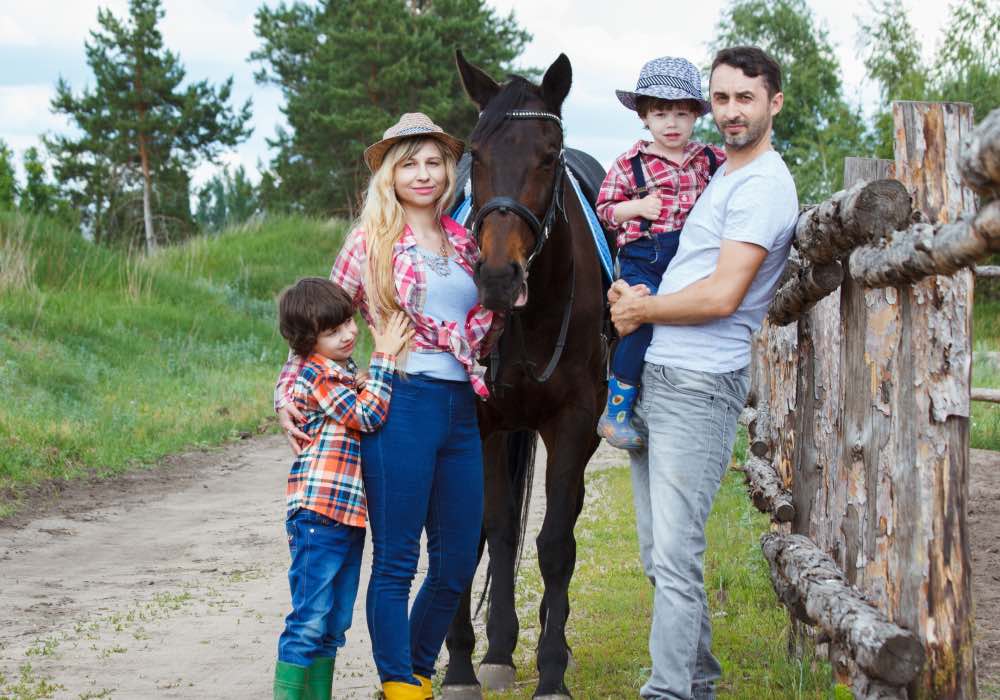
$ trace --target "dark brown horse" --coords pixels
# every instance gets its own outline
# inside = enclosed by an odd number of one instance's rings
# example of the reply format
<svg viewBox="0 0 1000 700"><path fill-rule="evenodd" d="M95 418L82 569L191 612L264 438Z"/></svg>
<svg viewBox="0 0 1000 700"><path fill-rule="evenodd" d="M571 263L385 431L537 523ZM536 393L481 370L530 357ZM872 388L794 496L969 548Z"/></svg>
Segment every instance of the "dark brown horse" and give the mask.
<svg viewBox="0 0 1000 700"><path fill-rule="evenodd" d="M493 394L479 411L486 475L484 533L488 545L491 584L487 626L488 643L478 678L471 659L475 641L470 618L470 596L467 592L447 639L450 658L443 697L480 697L480 686L500 688L514 682L513 656L519 630L515 607L515 569L536 436L540 435L546 448L546 514L536 545L545 589L539 613L541 633L537 650L538 681L535 697L569 697L564 679L569 653L565 632L569 610L568 590L577 557L573 528L583 505L585 466L598 445L595 427L606 397L605 301L599 260L581 205L568 178L560 112L571 83L571 63L563 54L549 67L539 87L517 76L502 85L457 54L457 63L465 89L482 113L470 138L472 194L476 208L472 227L482 250L475 277L483 305L508 314L504 333L489 363Z"/></svg>

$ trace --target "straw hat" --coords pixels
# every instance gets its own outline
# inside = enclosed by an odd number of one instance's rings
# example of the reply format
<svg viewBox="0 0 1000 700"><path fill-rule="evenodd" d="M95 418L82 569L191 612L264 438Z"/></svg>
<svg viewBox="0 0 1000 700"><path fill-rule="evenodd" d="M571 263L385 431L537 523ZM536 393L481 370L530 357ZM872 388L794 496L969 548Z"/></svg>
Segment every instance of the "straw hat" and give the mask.
<svg viewBox="0 0 1000 700"><path fill-rule="evenodd" d="M372 172L379 168L388 149L401 140L414 137L429 137L439 141L454 154L456 161L461 158L464 151L464 143L448 134L440 127L435 124L424 114L418 112L403 114L399 121L385 131L382 140L370 145L364 152L364 160Z"/></svg>
<svg viewBox="0 0 1000 700"><path fill-rule="evenodd" d="M648 62L643 66L634 91L616 90L616 94L621 103L630 110L636 111L636 97L647 96L671 101L690 100L697 101L701 105L702 115L711 111L711 104L703 99L701 89L701 77L696 67L687 59L671 57L661 57Z"/></svg>

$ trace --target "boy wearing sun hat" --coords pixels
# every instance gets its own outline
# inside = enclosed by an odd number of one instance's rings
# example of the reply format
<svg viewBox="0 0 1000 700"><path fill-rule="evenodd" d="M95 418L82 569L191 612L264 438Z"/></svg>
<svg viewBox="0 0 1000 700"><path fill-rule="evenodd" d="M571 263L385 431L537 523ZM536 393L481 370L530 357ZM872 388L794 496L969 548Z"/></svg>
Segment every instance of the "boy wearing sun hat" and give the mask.
<svg viewBox="0 0 1000 700"><path fill-rule="evenodd" d="M662 57L651 60L643 66L634 91L617 90L616 95L625 107L636 112L653 140L639 140L615 161L603 182L596 206L599 218L617 234L617 276L632 285L645 284L654 295L668 264L677 250L684 221L716 169L726 158L722 149L690 140L696 120L711 109L702 96L700 74L692 63L682 58ZM607 405L598 425L598 433L612 445L624 449L638 449L643 440L631 424L632 412L638 392L644 356L652 335L652 326L647 324L619 340L613 359Z"/></svg>

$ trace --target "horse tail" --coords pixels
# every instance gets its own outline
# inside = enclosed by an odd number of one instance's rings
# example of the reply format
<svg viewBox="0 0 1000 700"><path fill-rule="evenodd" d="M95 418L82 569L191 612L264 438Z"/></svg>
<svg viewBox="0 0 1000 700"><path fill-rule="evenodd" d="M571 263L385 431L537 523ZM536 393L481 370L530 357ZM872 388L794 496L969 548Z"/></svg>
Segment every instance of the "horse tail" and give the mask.
<svg viewBox="0 0 1000 700"><path fill-rule="evenodd" d="M538 433L530 430L509 432L506 437L505 452L513 507L518 519L516 523L515 557L513 574L516 581L522 556L531 498ZM489 591L493 567L491 562L487 570L486 579L474 616L479 614Z"/></svg>

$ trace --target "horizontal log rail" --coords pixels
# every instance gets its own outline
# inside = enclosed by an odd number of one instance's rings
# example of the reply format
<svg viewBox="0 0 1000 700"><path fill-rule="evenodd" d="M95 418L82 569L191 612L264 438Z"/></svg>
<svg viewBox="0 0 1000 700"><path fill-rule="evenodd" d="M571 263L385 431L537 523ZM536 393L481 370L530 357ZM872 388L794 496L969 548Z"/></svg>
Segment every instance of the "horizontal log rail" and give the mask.
<svg viewBox="0 0 1000 700"><path fill-rule="evenodd" d="M995 109L973 130L959 159L959 167L965 183L984 199L1000 198L1000 109Z"/></svg>
<svg viewBox="0 0 1000 700"><path fill-rule="evenodd" d="M971 400L978 402L1000 403L1000 389L982 388L971 388Z"/></svg>
<svg viewBox="0 0 1000 700"><path fill-rule="evenodd" d="M977 277L988 278L995 278L1000 277L1000 266L974 266L974 272Z"/></svg>
<svg viewBox="0 0 1000 700"><path fill-rule="evenodd" d="M875 242L895 230L906 227L910 221L912 201L905 187L898 180L883 179L860 184L838 192L820 204L801 213L796 226L796 245L803 258L817 265L835 262L859 245Z"/></svg>
<svg viewBox="0 0 1000 700"><path fill-rule="evenodd" d="M868 287L875 288L911 284L931 275L951 275L963 268L971 266L989 252L1000 251L1000 200L995 200L981 209L975 215L935 226L925 223L916 223L904 231L896 231L887 239L879 244L859 247L849 256L849 275Z"/></svg>
<svg viewBox="0 0 1000 700"><path fill-rule="evenodd" d="M822 299L837 289L843 281L844 273L842 266L838 261L821 264L805 264L798 269L797 276L789 279L776 293L769 308L768 317L773 324L783 326L795 322L806 312Z"/></svg>
<svg viewBox="0 0 1000 700"><path fill-rule="evenodd" d="M843 573L832 559L805 536L767 533L761 539L762 548L771 568L772 581L778 596L794 615L806 623L818 626L840 645L867 675L895 686L903 685L914 679L921 670L925 660L925 650L916 635L890 621L884 613L870 603L858 589L848 583Z"/></svg>
<svg viewBox="0 0 1000 700"><path fill-rule="evenodd" d="M746 479L749 496L757 509L763 513L770 515L773 521L783 523L792 521L795 516L795 509L792 498L792 494L785 488L779 475L771 463L756 456L750 455L743 466L743 471Z"/></svg>

